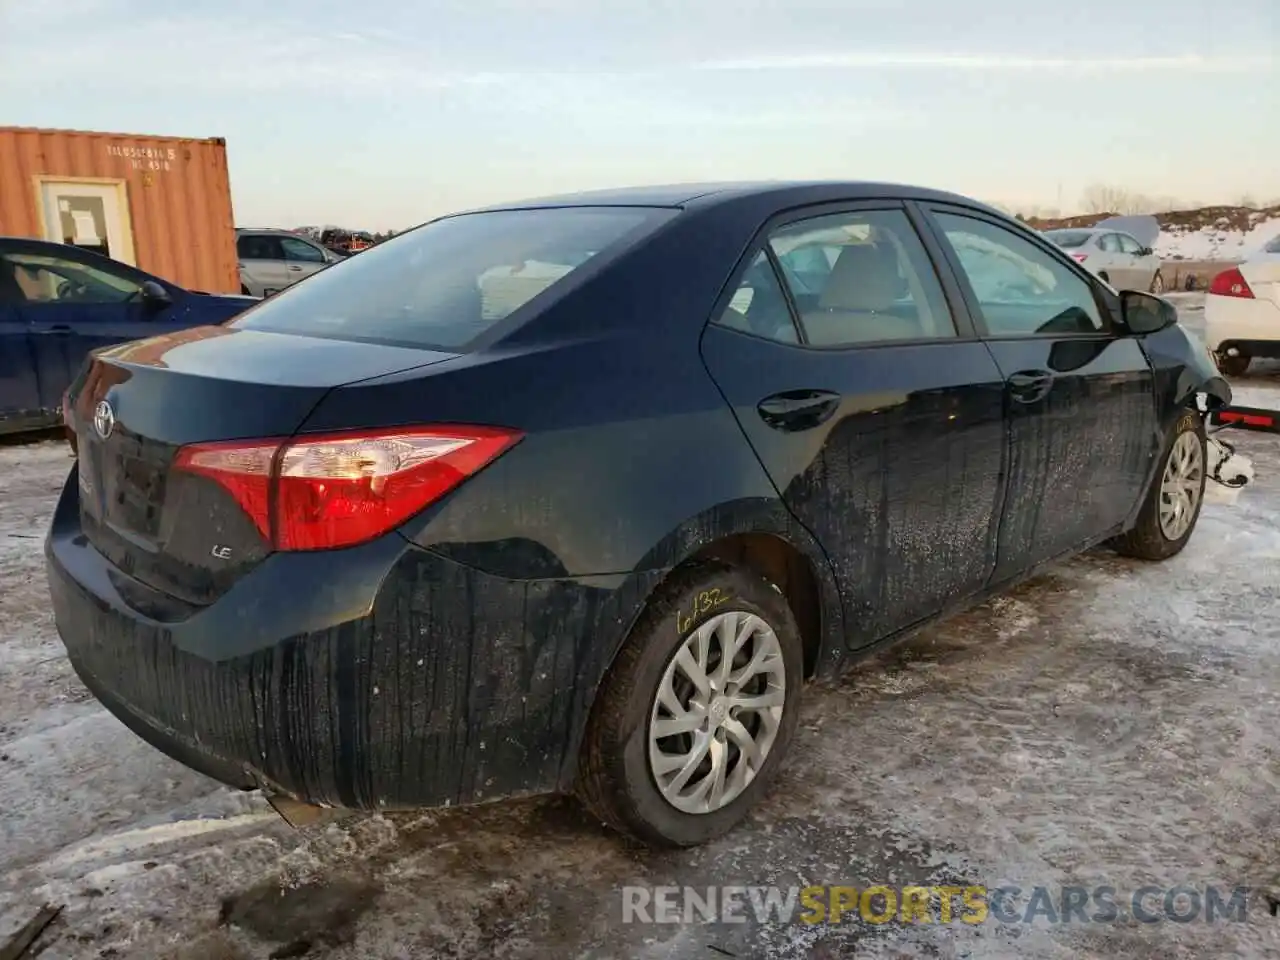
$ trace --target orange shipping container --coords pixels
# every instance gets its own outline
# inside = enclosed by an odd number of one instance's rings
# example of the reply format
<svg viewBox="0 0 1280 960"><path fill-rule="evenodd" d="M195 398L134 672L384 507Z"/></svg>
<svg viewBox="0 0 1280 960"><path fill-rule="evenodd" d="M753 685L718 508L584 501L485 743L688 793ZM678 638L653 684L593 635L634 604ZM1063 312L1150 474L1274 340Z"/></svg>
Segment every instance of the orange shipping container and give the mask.
<svg viewBox="0 0 1280 960"><path fill-rule="evenodd" d="M240 288L225 141L221 138L193 139L0 126L0 235L49 239L93 249L188 288L213 293L239 293Z"/></svg>

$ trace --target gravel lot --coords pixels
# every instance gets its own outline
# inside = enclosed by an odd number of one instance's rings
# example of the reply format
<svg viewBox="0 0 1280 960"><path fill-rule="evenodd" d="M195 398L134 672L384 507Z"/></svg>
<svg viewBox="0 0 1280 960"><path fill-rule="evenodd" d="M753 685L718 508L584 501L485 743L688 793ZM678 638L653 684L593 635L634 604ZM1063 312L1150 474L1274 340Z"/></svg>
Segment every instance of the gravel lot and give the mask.
<svg viewBox="0 0 1280 960"><path fill-rule="evenodd" d="M1280 919L1269 916L1264 895L1280 874L1276 797L1280 787L1280 659L1280 440L1242 433L1236 445L1255 462L1258 478L1233 504L1209 503L1189 549L1165 565L1146 565L1096 551L865 663L840 682L811 688L792 760L770 798L740 830L702 850L659 854L633 849L586 819L571 802L551 799L403 817L353 817L296 831L284 825L258 796L225 790L147 747L95 704L66 665L47 604L41 550L44 527L69 463L65 446L50 442L0 448L0 941L44 901L65 906L38 944L41 958L264 958L274 954L332 958L557 957L857 957L1147 957L1280 955ZM1000 923L935 925L759 922L637 924L621 923L624 885L875 884L1113 886L1122 909L1144 884L1252 888L1245 922ZM1280 371L1270 367L1239 381L1240 401L1280 408ZM1188 326L1199 326L1199 297L1177 297Z"/></svg>

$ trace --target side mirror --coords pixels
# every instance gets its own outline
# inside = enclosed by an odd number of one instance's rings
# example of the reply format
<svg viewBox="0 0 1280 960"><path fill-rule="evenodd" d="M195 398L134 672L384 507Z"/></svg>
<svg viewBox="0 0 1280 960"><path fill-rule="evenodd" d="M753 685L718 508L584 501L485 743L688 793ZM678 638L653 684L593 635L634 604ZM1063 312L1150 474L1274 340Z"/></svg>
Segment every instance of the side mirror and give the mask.
<svg viewBox="0 0 1280 960"><path fill-rule="evenodd" d="M143 282L141 286L142 302L151 309L159 309L172 304L172 299L167 289L159 283L153 280L148 280Z"/></svg>
<svg viewBox="0 0 1280 960"><path fill-rule="evenodd" d="M1130 333L1141 335L1154 333L1174 325L1178 319L1176 307L1171 303L1159 297L1140 291L1127 290L1120 293L1121 310L1123 322Z"/></svg>

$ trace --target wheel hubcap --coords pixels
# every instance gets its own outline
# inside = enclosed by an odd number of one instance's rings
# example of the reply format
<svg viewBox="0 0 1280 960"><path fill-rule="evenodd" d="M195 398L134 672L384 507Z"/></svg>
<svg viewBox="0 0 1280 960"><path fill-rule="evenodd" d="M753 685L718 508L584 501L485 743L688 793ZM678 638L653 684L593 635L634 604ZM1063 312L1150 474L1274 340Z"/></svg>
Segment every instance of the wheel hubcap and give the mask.
<svg viewBox="0 0 1280 960"><path fill-rule="evenodd" d="M1161 482L1159 512L1159 521L1162 533L1168 540L1176 540L1185 535L1195 517L1203 485L1203 455L1198 436L1194 432L1180 434L1170 452Z"/></svg>
<svg viewBox="0 0 1280 960"><path fill-rule="evenodd" d="M760 617L743 611L727 611L706 621L685 639L665 669L653 702L648 730L649 769L661 794L674 808L689 814L704 814L718 810L735 800L757 776L776 741L785 702L786 682L784 659L775 631Z"/></svg>

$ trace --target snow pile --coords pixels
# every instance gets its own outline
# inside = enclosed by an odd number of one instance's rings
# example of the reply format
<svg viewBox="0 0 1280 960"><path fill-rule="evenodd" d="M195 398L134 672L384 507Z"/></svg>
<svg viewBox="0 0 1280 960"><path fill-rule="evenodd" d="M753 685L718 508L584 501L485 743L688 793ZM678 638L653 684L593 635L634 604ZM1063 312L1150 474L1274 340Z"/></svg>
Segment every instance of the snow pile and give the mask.
<svg viewBox="0 0 1280 960"><path fill-rule="evenodd" d="M1245 230L1233 228L1226 217L1219 218L1218 222L1194 229L1172 225L1163 226L1156 242L1155 249L1161 258L1188 260L1243 260L1258 252L1271 240L1280 236L1280 216L1256 211L1249 215L1249 228Z"/></svg>

